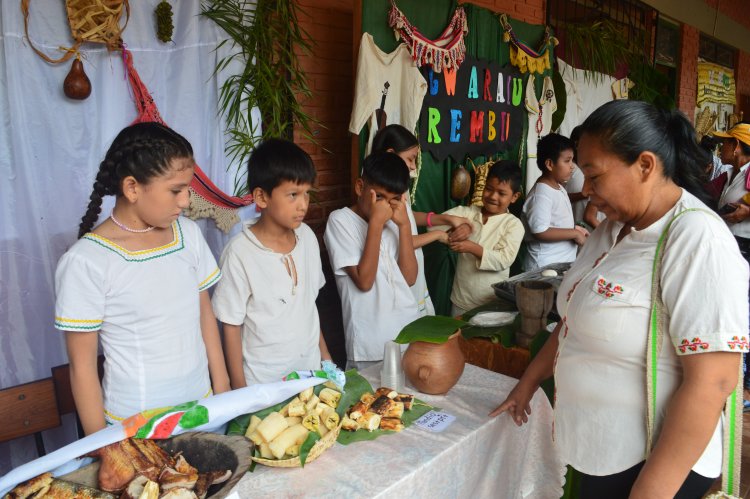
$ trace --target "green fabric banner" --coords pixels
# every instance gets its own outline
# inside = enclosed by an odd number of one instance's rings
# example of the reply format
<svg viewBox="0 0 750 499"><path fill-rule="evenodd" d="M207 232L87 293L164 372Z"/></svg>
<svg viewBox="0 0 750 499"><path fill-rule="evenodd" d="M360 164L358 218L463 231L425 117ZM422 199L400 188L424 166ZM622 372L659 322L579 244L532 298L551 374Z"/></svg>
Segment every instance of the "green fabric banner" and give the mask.
<svg viewBox="0 0 750 499"><path fill-rule="evenodd" d="M509 44L503 41L503 30L495 13L471 4L463 4L466 11L469 31L465 39L467 54L473 57L492 61L502 66L509 63ZM428 153L420 155L422 163L413 205L415 211L442 212L457 205L450 198L450 182L451 172L459 163L450 158L439 163ZM451 308L450 295L455 269L456 255L439 242L423 247L425 258L425 274L436 313L442 315L450 315ZM443 31L452 16L457 4L454 0L397 0L397 6L409 20L427 38L434 39ZM362 2L362 30L371 34L379 48L386 52L392 52L400 42L395 39L394 32L388 25L389 0L368 0ZM513 30L520 39L532 46L538 45L544 37L544 27L531 25L510 19ZM491 158L518 160L518 147ZM364 153L368 132L365 128L360 134L360 162ZM488 158L481 156L470 159L476 164L483 164ZM541 93L542 77L536 79L538 98ZM516 214L520 211L521 205L520 201L510 208ZM471 166L466 161L467 170L471 171ZM517 273L514 265L510 274ZM528 75L524 76L524 88ZM515 261L521 262L521 254ZM523 137L527 134L524 127Z"/></svg>

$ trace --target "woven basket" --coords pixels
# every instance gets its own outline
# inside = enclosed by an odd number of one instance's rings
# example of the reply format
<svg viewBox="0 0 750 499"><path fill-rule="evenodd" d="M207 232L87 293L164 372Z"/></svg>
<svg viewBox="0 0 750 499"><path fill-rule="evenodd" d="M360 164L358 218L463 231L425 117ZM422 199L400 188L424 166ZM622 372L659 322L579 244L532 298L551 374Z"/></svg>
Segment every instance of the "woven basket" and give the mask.
<svg viewBox="0 0 750 499"><path fill-rule="evenodd" d="M26 37L32 49L41 57L49 63L61 63L78 54L78 48L85 42L104 43L109 51L120 50L122 46L121 35L128 23L130 14L129 0L66 0L66 10L72 37L76 42L71 48L62 48L65 52L59 59L54 59L45 54L34 46L29 35L29 7L31 0L21 0L21 8L24 18L24 26ZM126 18L124 25L120 26L120 20L124 7Z"/></svg>
<svg viewBox="0 0 750 499"><path fill-rule="evenodd" d="M85 41L105 44L109 50L119 49L121 44L121 35L122 29L118 23L125 5L129 19L129 6L127 0L66 0L66 8L72 36L77 41Z"/></svg>
<svg viewBox="0 0 750 499"><path fill-rule="evenodd" d="M314 444L307 457L305 464L308 464L318 458L322 453L333 445L337 439L342 427L342 422L337 427L330 431L323 437ZM289 468L302 466L301 461L299 456L293 458L281 460L267 459L253 456L252 460L258 463L271 467Z"/></svg>

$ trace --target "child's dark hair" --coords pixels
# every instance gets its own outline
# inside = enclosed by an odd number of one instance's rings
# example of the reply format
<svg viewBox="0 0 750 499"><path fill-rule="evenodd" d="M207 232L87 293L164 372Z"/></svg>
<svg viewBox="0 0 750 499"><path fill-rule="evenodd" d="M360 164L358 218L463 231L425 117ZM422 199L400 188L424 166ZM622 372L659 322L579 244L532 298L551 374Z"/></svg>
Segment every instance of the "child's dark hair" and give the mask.
<svg viewBox="0 0 750 499"><path fill-rule="evenodd" d="M407 165L397 154L389 152L378 152L373 153L366 157L363 163L362 173L361 177L366 183L380 187L393 194L401 194L407 191L409 186L409 171Z"/></svg>
<svg viewBox="0 0 750 499"><path fill-rule="evenodd" d="M609 151L628 164L634 163L642 152L648 151L657 156L662 162L664 176L673 180L676 184L710 205L711 199L705 188L705 170L707 163L703 152L696 139L694 128L685 116L677 110L662 110L643 101L617 100L606 103L593 112L582 124L582 135L587 135L597 138L604 149Z"/></svg>
<svg viewBox="0 0 750 499"><path fill-rule="evenodd" d="M99 167L87 210L79 226L78 239L90 231L98 219L101 210L102 198L107 195L122 196L122 180L130 175L140 183L146 184L153 178L165 174L170 168L170 164L173 159L184 158L193 159L193 151L189 142L179 134L167 127L155 122L143 122L126 127L116 136Z"/></svg>
<svg viewBox="0 0 750 499"><path fill-rule="evenodd" d="M289 181L297 184L304 183L312 184L315 180L317 174L311 157L297 145L290 141L276 138L272 138L264 141L253 150L249 158L247 166L248 170L248 187L250 192L259 187L270 196L274 188L284 181Z"/></svg>
<svg viewBox="0 0 750 499"><path fill-rule="evenodd" d="M500 160L493 164L488 171L486 179L488 182L491 178L495 178L501 182L507 182L512 189L513 193L517 193L521 191L522 177L522 172L519 166L515 162L508 160Z"/></svg>
<svg viewBox="0 0 750 499"><path fill-rule="evenodd" d="M391 149L396 153L401 153L419 145L418 141L414 134L400 124L391 124L378 131L373 139L372 148L372 152L385 152Z"/></svg>
<svg viewBox="0 0 750 499"><path fill-rule="evenodd" d="M717 146L722 142L718 139L709 135L706 135L701 138L700 142L700 146L705 150L713 154Z"/></svg>
<svg viewBox="0 0 750 499"><path fill-rule="evenodd" d="M551 160L553 164L556 163L563 151L569 150L575 153L575 143L570 139L564 136L554 133L550 133L541 139L537 145L537 165L543 173L548 171L545 164L547 160Z"/></svg>

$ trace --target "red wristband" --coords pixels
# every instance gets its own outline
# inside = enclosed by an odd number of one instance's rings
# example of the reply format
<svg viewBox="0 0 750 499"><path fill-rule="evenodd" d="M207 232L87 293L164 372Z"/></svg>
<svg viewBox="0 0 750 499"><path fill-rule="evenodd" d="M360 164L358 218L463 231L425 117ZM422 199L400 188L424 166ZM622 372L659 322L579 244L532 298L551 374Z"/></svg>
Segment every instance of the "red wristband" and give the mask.
<svg viewBox="0 0 750 499"><path fill-rule="evenodd" d="M434 214L434 212L430 212L427 214L426 221L427 227L433 227L431 218Z"/></svg>

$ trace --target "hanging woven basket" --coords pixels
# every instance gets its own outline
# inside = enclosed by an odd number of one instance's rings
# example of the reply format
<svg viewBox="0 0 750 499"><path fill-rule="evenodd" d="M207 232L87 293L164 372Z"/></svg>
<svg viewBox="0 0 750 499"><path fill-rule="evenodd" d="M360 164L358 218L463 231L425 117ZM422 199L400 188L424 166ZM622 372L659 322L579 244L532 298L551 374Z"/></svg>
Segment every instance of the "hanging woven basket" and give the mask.
<svg viewBox="0 0 750 499"><path fill-rule="evenodd" d="M66 10L72 37L76 43L70 48L61 47L65 52L60 58L56 59L50 57L39 50L34 46L28 34L29 18L29 5L32 0L22 0L21 5L24 21L26 36L32 49L47 62L58 63L64 62L76 55L81 44L87 42L104 44L111 51L121 49L122 45L121 35L127 24L130 15L129 0L66 0ZM124 9L126 16L125 24L120 27L120 19Z"/></svg>

